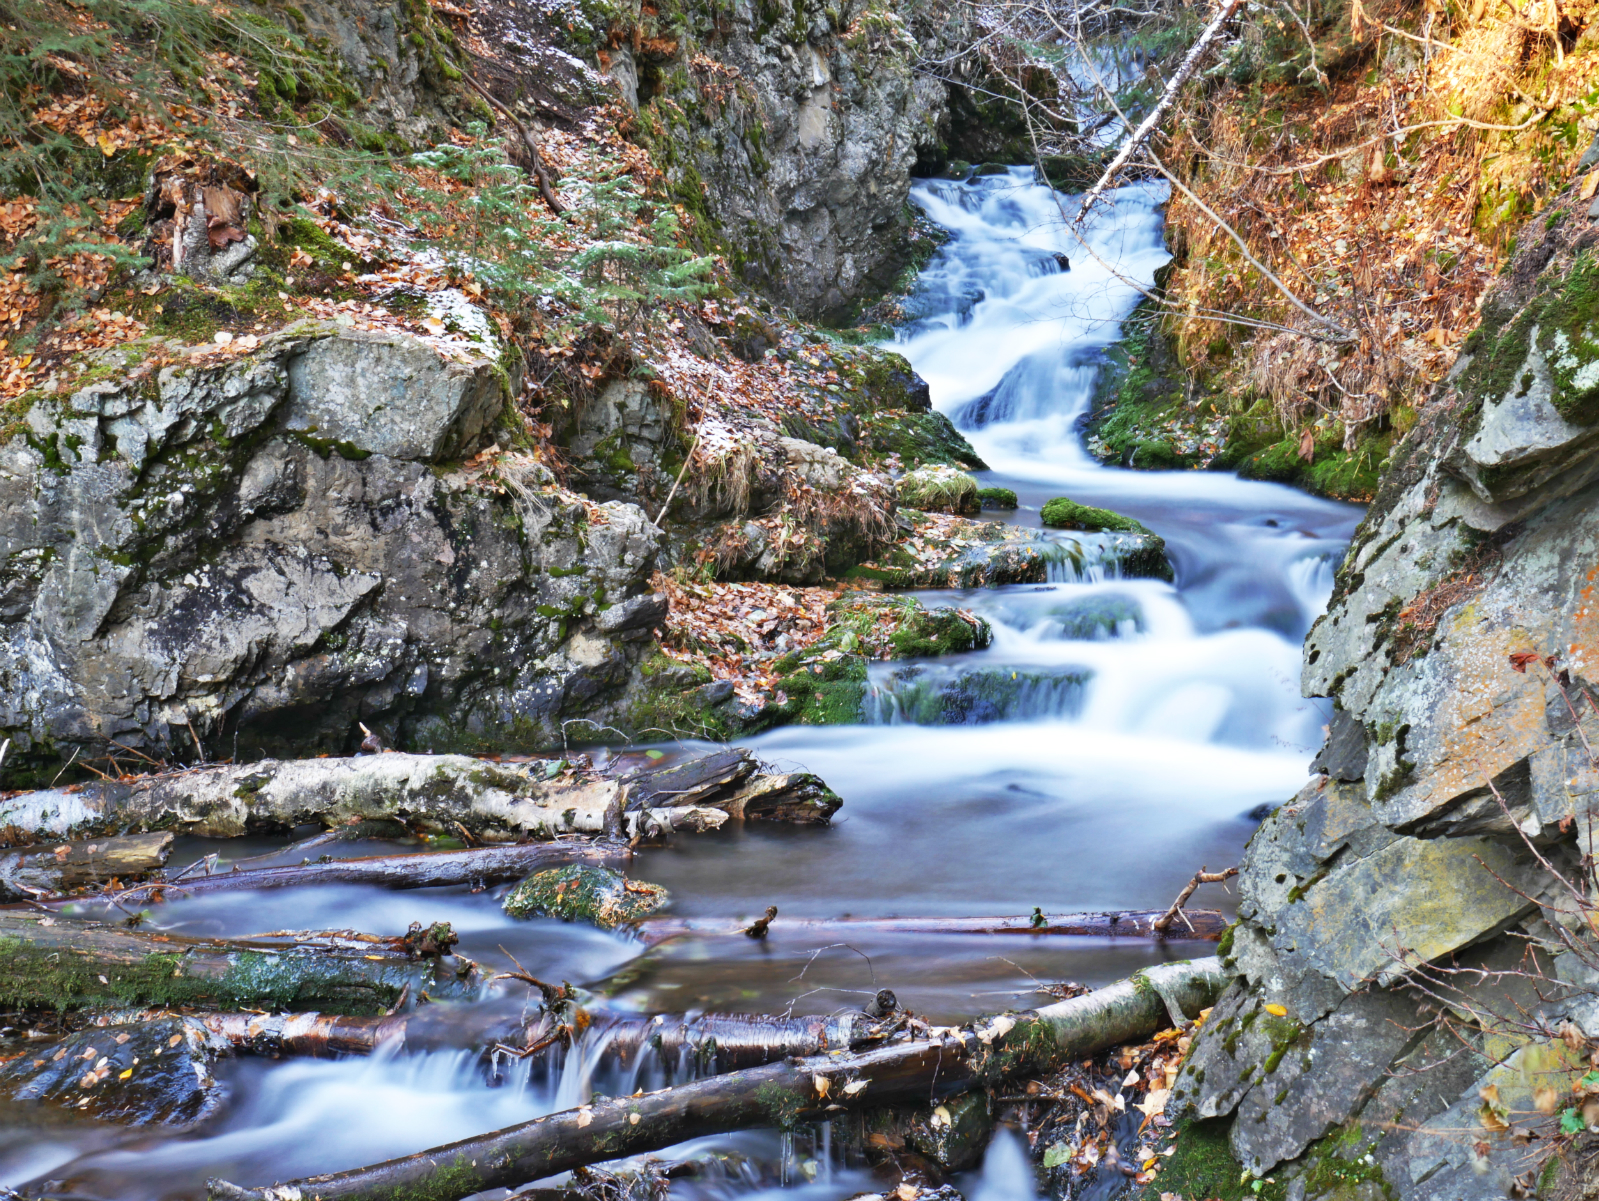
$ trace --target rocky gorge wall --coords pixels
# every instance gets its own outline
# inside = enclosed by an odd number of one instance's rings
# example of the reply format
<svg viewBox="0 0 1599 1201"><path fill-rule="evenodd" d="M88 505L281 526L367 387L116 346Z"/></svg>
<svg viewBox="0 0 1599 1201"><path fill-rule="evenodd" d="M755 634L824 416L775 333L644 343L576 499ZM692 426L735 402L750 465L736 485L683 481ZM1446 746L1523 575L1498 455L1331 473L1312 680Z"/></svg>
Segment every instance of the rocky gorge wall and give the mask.
<svg viewBox="0 0 1599 1201"><path fill-rule="evenodd" d="M1332 602L1305 642L1303 690L1337 706L1313 784L1267 819L1245 853L1237 927L1222 944L1237 979L1206 1022L1173 1092L1174 1107L1266 1196L1433 1198L1437 1201L1527 1195L1560 1175L1547 1139L1587 1128L1581 1085L1589 1039L1599 1035L1599 972L1591 921L1593 810L1599 775L1591 754L1599 723L1588 674L1599 660L1593 589L1599 574L1599 435L1598 211L1572 185L1521 230L1516 255L1492 289L1448 386L1402 444L1340 569Z"/></svg>
<svg viewBox="0 0 1599 1201"><path fill-rule="evenodd" d="M345 745L360 721L393 741L441 751L505 738L559 745L565 719L581 714L603 722L604 701L619 694L666 602L646 592L660 537L638 506L554 492L547 469L524 457L474 469L470 457L501 432L512 378L493 357L309 321L269 337L251 354L222 361L178 361L140 379L127 351L112 352L94 381L30 408L27 431L0 450L0 728L13 742L12 768L129 748L153 755L307 753Z"/></svg>
<svg viewBox="0 0 1599 1201"><path fill-rule="evenodd" d="M888 289L908 261L912 216L907 200L910 177L919 155L935 146L950 103L947 85L914 69L919 57L949 50L963 33L955 6L936 1L893 7L866 2L827 4L809 0L743 0L727 8L633 2L590 11L598 38L590 53L638 115L640 135L672 182L675 195L699 220L701 235L724 251L742 279L808 318L845 321L862 298Z"/></svg>

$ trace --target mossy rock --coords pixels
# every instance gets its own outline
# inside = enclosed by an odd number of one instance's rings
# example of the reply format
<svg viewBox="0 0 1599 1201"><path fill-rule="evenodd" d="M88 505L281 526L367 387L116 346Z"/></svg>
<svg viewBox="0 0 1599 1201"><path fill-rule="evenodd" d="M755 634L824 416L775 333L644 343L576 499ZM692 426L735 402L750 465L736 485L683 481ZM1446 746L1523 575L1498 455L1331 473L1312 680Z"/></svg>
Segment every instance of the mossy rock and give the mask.
<svg viewBox="0 0 1599 1201"><path fill-rule="evenodd" d="M531 874L514 886L502 903L503 912L514 918L551 917L570 922L584 921L607 930L639 920L661 908L669 899L669 891L658 885L629 879L614 869L575 864Z"/></svg>
<svg viewBox="0 0 1599 1201"><path fill-rule="evenodd" d="M758 725L762 727L787 723L815 725L854 724L860 721L868 684L866 659L862 655L842 652L837 645L824 636L819 642L774 661L772 668L777 690L784 698L781 702L765 707Z"/></svg>
<svg viewBox="0 0 1599 1201"><path fill-rule="evenodd" d="M940 511L958 514L974 514L980 511L977 481L970 475L945 465L930 465L906 473L895 483L900 502L925 512Z"/></svg>
<svg viewBox="0 0 1599 1201"><path fill-rule="evenodd" d="M828 612L837 619L822 641L849 654L869 649L876 657L894 659L925 658L985 649L992 641L992 628L984 619L947 607L928 608L914 598L867 592L851 592L828 604Z"/></svg>
<svg viewBox="0 0 1599 1201"><path fill-rule="evenodd" d="M987 465L946 415L935 411L918 412L902 410L890 410L872 414L862 420L859 441L866 450L878 456L897 455L906 467L937 465L961 466L974 470L987 470Z"/></svg>
<svg viewBox="0 0 1599 1201"><path fill-rule="evenodd" d="M989 510L1011 511L1018 508L1018 498L1013 490L1000 487L985 487L978 490L978 498L982 509Z"/></svg>
<svg viewBox="0 0 1599 1201"><path fill-rule="evenodd" d="M1064 497L1059 497L1046 502L1041 511L1041 521L1043 525L1053 528L1101 532L1127 533L1154 536L1148 528L1136 520L1106 509L1083 505Z"/></svg>

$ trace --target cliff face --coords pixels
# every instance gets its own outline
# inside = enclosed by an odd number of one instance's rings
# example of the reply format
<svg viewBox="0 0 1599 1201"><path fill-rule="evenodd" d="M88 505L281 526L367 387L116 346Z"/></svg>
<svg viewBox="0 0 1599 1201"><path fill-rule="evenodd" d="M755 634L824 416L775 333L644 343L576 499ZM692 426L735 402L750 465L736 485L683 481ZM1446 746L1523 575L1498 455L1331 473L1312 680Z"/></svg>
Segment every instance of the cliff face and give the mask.
<svg viewBox="0 0 1599 1201"><path fill-rule="evenodd" d="M949 6L934 2L908 6L828 5L809 0L742 0L729 9L692 7L679 11L638 3L606 13L595 57L638 114L640 133L671 181L677 198L701 218L701 235L725 250L741 278L809 318L847 319L859 298L886 289L906 264L905 236L911 227L907 188L919 151L934 147L947 105L946 85L913 69L920 54L935 56L960 34Z"/></svg>
<svg viewBox="0 0 1599 1201"><path fill-rule="evenodd" d="M1306 641L1304 691L1337 701L1317 781L1270 817L1246 852L1238 926L1226 951L1240 979L1215 1010L1176 1087L1179 1105L1190 1117L1230 1119L1230 1148L1243 1166L1296 1197L1329 1196L1362 1181L1400 1198L1505 1197L1528 1166L1513 1127L1568 1103L1577 1053L1547 1035L1569 1019L1587 1036L1599 1035L1587 869L1598 775L1590 754L1599 726L1588 677L1599 657L1593 590L1599 574L1599 340L1595 283L1599 212L1572 187L1520 231L1519 251L1491 291L1447 391L1405 441L1339 573L1332 605Z"/></svg>
<svg viewBox="0 0 1599 1201"><path fill-rule="evenodd" d="M102 380L32 405L26 433L0 449L0 723L13 742L13 766L116 752L115 742L161 756L209 754L307 753L343 745L362 720L386 740L439 751L507 740L559 744L565 719L600 713L623 689L665 601L644 592L660 538L637 505L596 504L552 488L548 471L525 455L472 460L502 426L509 379L492 358L422 341L309 323L268 338L255 352L222 360L203 352L140 378L124 351L101 362Z"/></svg>

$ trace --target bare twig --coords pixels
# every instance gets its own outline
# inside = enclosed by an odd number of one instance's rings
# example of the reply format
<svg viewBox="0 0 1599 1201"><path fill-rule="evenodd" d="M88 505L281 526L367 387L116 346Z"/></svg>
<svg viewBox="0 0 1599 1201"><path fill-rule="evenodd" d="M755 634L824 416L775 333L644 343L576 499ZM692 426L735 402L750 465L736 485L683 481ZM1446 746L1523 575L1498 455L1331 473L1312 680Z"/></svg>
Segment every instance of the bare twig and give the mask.
<svg viewBox="0 0 1599 1201"><path fill-rule="evenodd" d="M1223 882L1239 874L1238 867L1231 867L1221 872L1211 873L1202 865L1201 869L1197 872L1180 893L1168 911L1153 923L1152 929L1157 933L1163 935L1167 932L1177 917L1182 916L1189 929L1193 929L1192 925L1182 913L1182 908L1201 884Z"/></svg>

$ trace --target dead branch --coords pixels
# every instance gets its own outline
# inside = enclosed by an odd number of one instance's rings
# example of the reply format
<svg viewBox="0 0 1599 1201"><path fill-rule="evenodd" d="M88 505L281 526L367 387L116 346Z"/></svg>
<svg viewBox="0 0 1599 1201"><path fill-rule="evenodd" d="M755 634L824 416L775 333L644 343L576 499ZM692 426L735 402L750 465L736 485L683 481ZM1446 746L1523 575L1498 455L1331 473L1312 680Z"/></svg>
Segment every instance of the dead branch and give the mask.
<svg viewBox="0 0 1599 1201"><path fill-rule="evenodd" d="M1201 869L1197 872L1180 893L1168 911L1152 923L1150 928L1154 935L1163 937L1178 916L1182 916L1190 932L1194 932L1195 928L1188 915L1183 913L1183 907L1201 884L1223 882L1239 874L1238 867L1231 867L1219 873L1211 873L1202 865ZM1211 918L1220 916L1210 913Z"/></svg>
<svg viewBox="0 0 1599 1201"><path fill-rule="evenodd" d="M1170 80L1163 95L1143 121L1125 140L1098 180L1084 196L1076 220L1079 225L1083 221L1093 205L1128 163L1164 117L1212 44L1243 4L1243 0L1226 0L1224 6L1195 42Z"/></svg>

